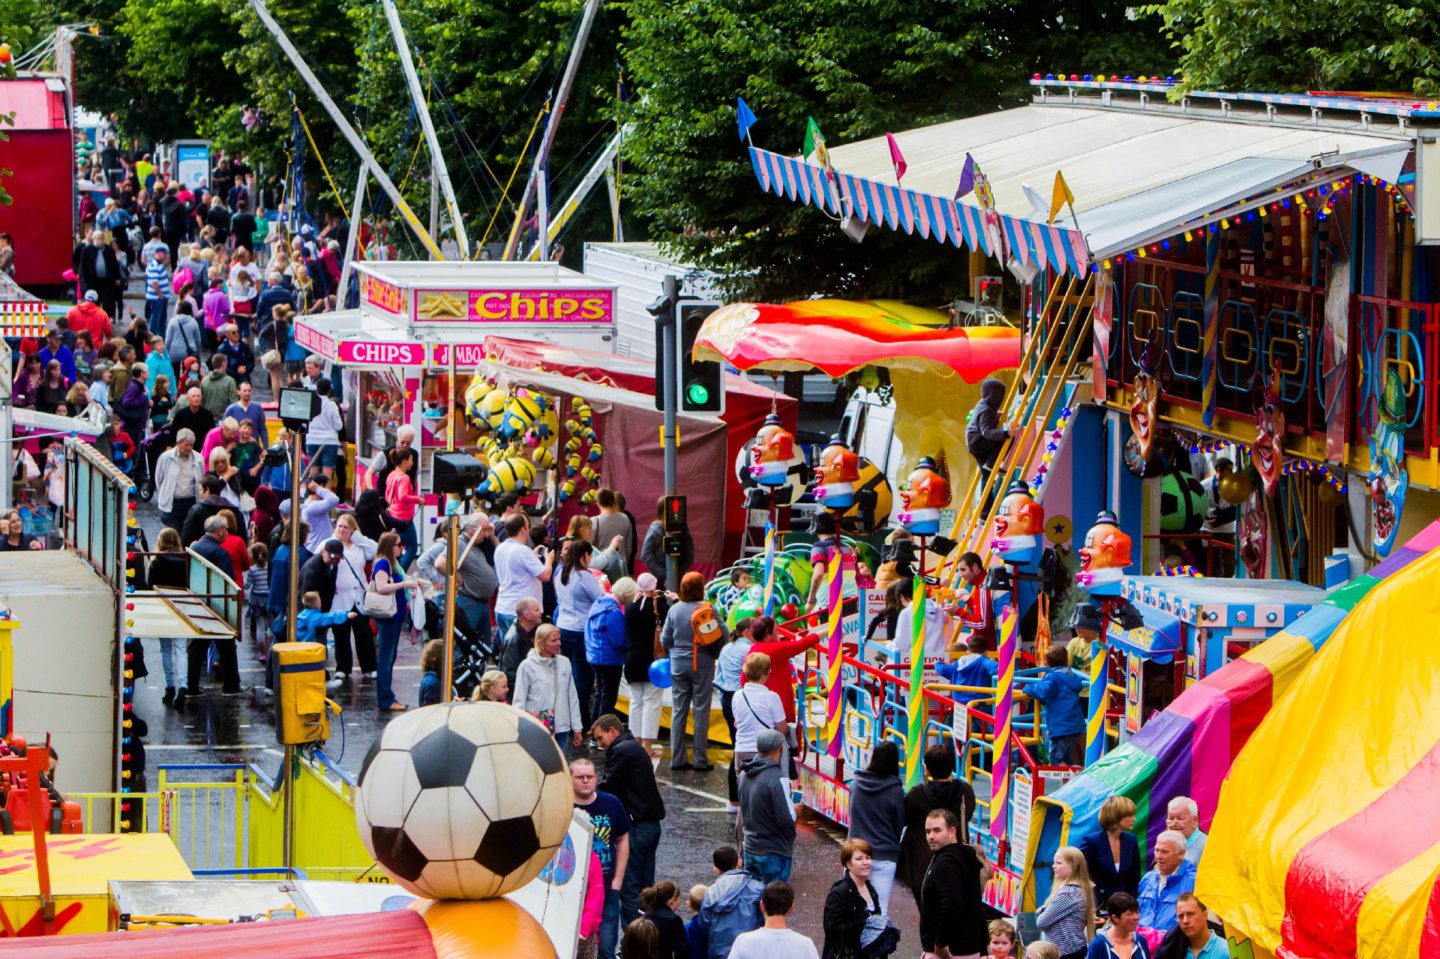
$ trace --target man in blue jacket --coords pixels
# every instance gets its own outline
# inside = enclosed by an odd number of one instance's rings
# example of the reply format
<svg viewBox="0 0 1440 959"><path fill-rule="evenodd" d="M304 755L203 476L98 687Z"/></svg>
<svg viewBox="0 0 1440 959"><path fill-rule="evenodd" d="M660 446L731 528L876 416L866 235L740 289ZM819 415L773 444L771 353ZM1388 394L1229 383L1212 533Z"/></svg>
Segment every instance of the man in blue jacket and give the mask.
<svg viewBox="0 0 1440 959"><path fill-rule="evenodd" d="M1049 742L1048 753L1051 764L1082 765L1086 719L1080 694L1086 682L1068 666L1068 652L1064 646L1054 643L1046 652L1047 667L1041 679L1030 683L1024 689L1024 694L1045 704L1045 729Z"/></svg>
<svg viewBox="0 0 1440 959"><path fill-rule="evenodd" d="M700 932L706 944L706 954L691 959L728 959L734 940L741 934L758 928L764 923L759 904L765 888L760 881L743 869L740 854L734 847L726 845L717 849L712 856L712 863L718 875L705 894L700 911Z"/></svg>
<svg viewBox="0 0 1440 959"><path fill-rule="evenodd" d="M1140 912L1140 925L1167 932L1178 924L1176 906L1181 895L1194 892L1197 872L1195 864L1184 858L1187 844L1184 835L1176 831L1166 830L1157 837L1154 849L1155 868L1144 874L1139 885L1138 901Z"/></svg>

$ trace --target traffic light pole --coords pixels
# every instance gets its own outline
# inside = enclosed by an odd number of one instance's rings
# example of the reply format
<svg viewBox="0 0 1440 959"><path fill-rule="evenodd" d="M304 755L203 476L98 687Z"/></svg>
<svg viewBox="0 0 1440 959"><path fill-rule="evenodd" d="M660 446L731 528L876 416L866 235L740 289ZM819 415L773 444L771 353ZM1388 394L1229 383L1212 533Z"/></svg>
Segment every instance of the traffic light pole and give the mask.
<svg viewBox="0 0 1440 959"><path fill-rule="evenodd" d="M675 275L665 275L662 297L665 302L663 314L655 321L662 326L663 348L661 352L661 362L664 366L663 412L664 420L662 435L663 452L664 490L667 496L676 494L678 481L678 445L677 410L679 399L679 370L677 344L678 326L679 283ZM666 584L668 589L678 589L680 574L680 556L666 555Z"/></svg>

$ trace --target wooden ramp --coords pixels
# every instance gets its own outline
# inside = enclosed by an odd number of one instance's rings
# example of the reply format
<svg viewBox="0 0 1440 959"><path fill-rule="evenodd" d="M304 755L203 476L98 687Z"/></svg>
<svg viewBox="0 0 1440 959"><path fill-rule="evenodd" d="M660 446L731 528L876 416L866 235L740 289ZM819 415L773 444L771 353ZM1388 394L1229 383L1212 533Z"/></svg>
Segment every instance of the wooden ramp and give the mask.
<svg viewBox="0 0 1440 959"><path fill-rule="evenodd" d="M189 638L232 639L236 637L236 630L202 598L187 590L161 587L152 591L138 591L127 598L135 605L130 615L135 625L131 628L132 635L144 638Z"/></svg>

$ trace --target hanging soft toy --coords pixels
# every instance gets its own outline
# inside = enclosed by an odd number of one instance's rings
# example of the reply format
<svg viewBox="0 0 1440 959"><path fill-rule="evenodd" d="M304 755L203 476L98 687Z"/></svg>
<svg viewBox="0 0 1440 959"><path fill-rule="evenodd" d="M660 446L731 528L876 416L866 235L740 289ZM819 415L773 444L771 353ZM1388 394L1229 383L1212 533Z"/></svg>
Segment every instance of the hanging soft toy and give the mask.
<svg viewBox="0 0 1440 959"><path fill-rule="evenodd" d="M536 477L536 467L527 459L511 456L492 465L484 480L476 491L479 496L494 496L512 492L527 492Z"/></svg>
<svg viewBox="0 0 1440 959"><path fill-rule="evenodd" d="M581 495L580 500L583 505L592 505L596 502L597 496L597 491L593 489L588 489Z"/></svg>
<svg viewBox="0 0 1440 959"><path fill-rule="evenodd" d="M580 471L581 478L586 482L592 485L597 485L600 480L600 474L590 466L585 466Z"/></svg>
<svg viewBox="0 0 1440 959"><path fill-rule="evenodd" d="M1372 501L1372 546L1379 557L1387 557L1393 547L1408 490L1408 474L1404 451L1405 425L1405 397L1399 374L1394 368L1387 368L1378 411L1378 421L1368 440L1371 464L1367 479Z"/></svg>
<svg viewBox="0 0 1440 959"><path fill-rule="evenodd" d="M530 457L532 462L540 469L551 469L555 467L556 463L555 455L553 449L548 446L537 446L531 452Z"/></svg>
<svg viewBox="0 0 1440 959"><path fill-rule="evenodd" d="M486 431L491 428L482 409L482 403L486 397L495 391L495 385L481 376L474 376L464 392L464 413L467 423L474 429L480 431Z"/></svg>
<svg viewBox="0 0 1440 959"><path fill-rule="evenodd" d="M480 421L491 430L499 429L507 400L505 391L497 388L487 394L479 401L477 410Z"/></svg>
<svg viewBox="0 0 1440 959"><path fill-rule="evenodd" d="M844 511L855 504L855 483L860 479L860 460L839 435L834 435L821 453L816 475L815 497L826 509Z"/></svg>
<svg viewBox="0 0 1440 959"><path fill-rule="evenodd" d="M1015 481L1009 488L998 509L994 524L994 538L990 543L991 551L1007 564L1030 564L1037 560L1044 548L1042 536L1045 526L1045 514L1043 506L1035 500L1025 482Z"/></svg>
<svg viewBox="0 0 1440 959"><path fill-rule="evenodd" d="M567 454L571 454L579 452L583 444L582 440L577 436L571 435L564 445L564 449Z"/></svg>
<svg viewBox="0 0 1440 959"><path fill-rule="evenodd" d="M911 533L918 536L929 536L939 534L940 511L950 503L949 483L940 472L935 460L927 456L921 458L907 480L907 490L901 492L903 510L897 516L898 521Z"/></svg>
<svg viewBox="0 0 1440 959"><path fill-rule="evenodd" d="M566 461L566 476L573 477L580 471L581 465L581 457L577 454L571 454Z"/></svg>
<svg viewBox="0 0 1440 959"><path fill-rule="evenodd" d="M1118 596L1125 569L1133 563L1131 537L1118 526L1118 519L1112 511L1104 510L1099 513L1095 522L1087 533L1081 552L1081 570L1075 577L1076 585L1093 596Z"/></svg>
<svg viewBox="0 0 1440 959"><path fill-rule="evenodd" d="M573 479L568 479L560 484L558 492L558 498L562 503L567 501L576 494L577 482Z"/></svg>
<svg viewBox="0 0 1440 959"><path fill-rule="evenodd" d="M572 411L580 423L582 427L588 427L592 425L593 419L593 410L586 401L578 399L572 402Z"/></svg>
<svg viewBox="0 0 1440 959"><path fill-rule="evenodd" d="M1256 470L1260 476L1265 494L1272 498L1277 494L1284 461L1283 445L1286 429L1285 417L1278 395L1280 375L1277 362L1265 386L1263 401L1257 412L1257 435L1251 447L1252 459Z"/></svg>
<svg viewBox="0 0 1440 959"><path fill-rule="evenodd" d="M784 428L778 415L772 412L766 419L750 448L750 474L758 484L766 486L777 486L785 483L787 467L795 452L795 436Z"/></svg>
<svg viewBox="0 0 1440 959"><path fill-rule="evenodd" d="M518 389L505 404L499 429L502 436L508 440L520 440L541 412L541 399L523 389Z"/></svg>
<svg viewBox="0 0 1440 959"><path fill-rule="evenodd" d="M598 444L592 444L588 450L587 457L590 463L597 463L603 458L603 447Z"/></svg>

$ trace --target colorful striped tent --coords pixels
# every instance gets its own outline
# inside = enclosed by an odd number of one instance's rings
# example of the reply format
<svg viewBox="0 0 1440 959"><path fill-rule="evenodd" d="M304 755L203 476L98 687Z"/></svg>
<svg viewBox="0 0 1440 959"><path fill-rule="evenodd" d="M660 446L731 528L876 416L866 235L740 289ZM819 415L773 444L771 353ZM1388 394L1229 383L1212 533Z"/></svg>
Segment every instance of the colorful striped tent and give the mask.
<svg viewBox="0 0 1440 959"><path fill-rule="evenodd" d="M1430 959L1440 956L1440 660L1433 645L1440 630L1440 528L1432 526L1371 574L1388 577L1363 597L1265 718L1229 769L1201 865L1198 894L1225 919L1234 939L1250 942L1253 955L1300 959Z"/></svg>
<svg viewBox="0 0 1440 959"><path fill-rule="evenodd" d="M1165 826L1165 806L1175 796L1190 796L1199 804L1202 828L1209 829L1221 799L1221 786L1237 757L1275 705L1286 698L1348 615L1381 583L1440 545L1439 521L1425 529L1378 567L1331 592L1324 601L1288 628L1183 692L1166 710L1143 727L1139 733L1051 795L1038 799L1026 860L1025 901L1030 909L1049 893L1049 873L1037 874L1036 863L1049 863L1056 847L1079 844L1086 836L1099 833L1098 812L1105 798L1123 794L1137 805L1136 833L1147 852ZM1299 743L1285 743L1272 753L1254 750L1246 755L1272 773L1282 761L1287 769ZM1211 853L1208 845L1200 877L1204 883L1211 869ZM1426 565L1440 564L1440 555L1426 558ZM1367 671L1364 681L1373 682L1376 673ZM1313 707L1301 711L1313 715Z"/></svg>

